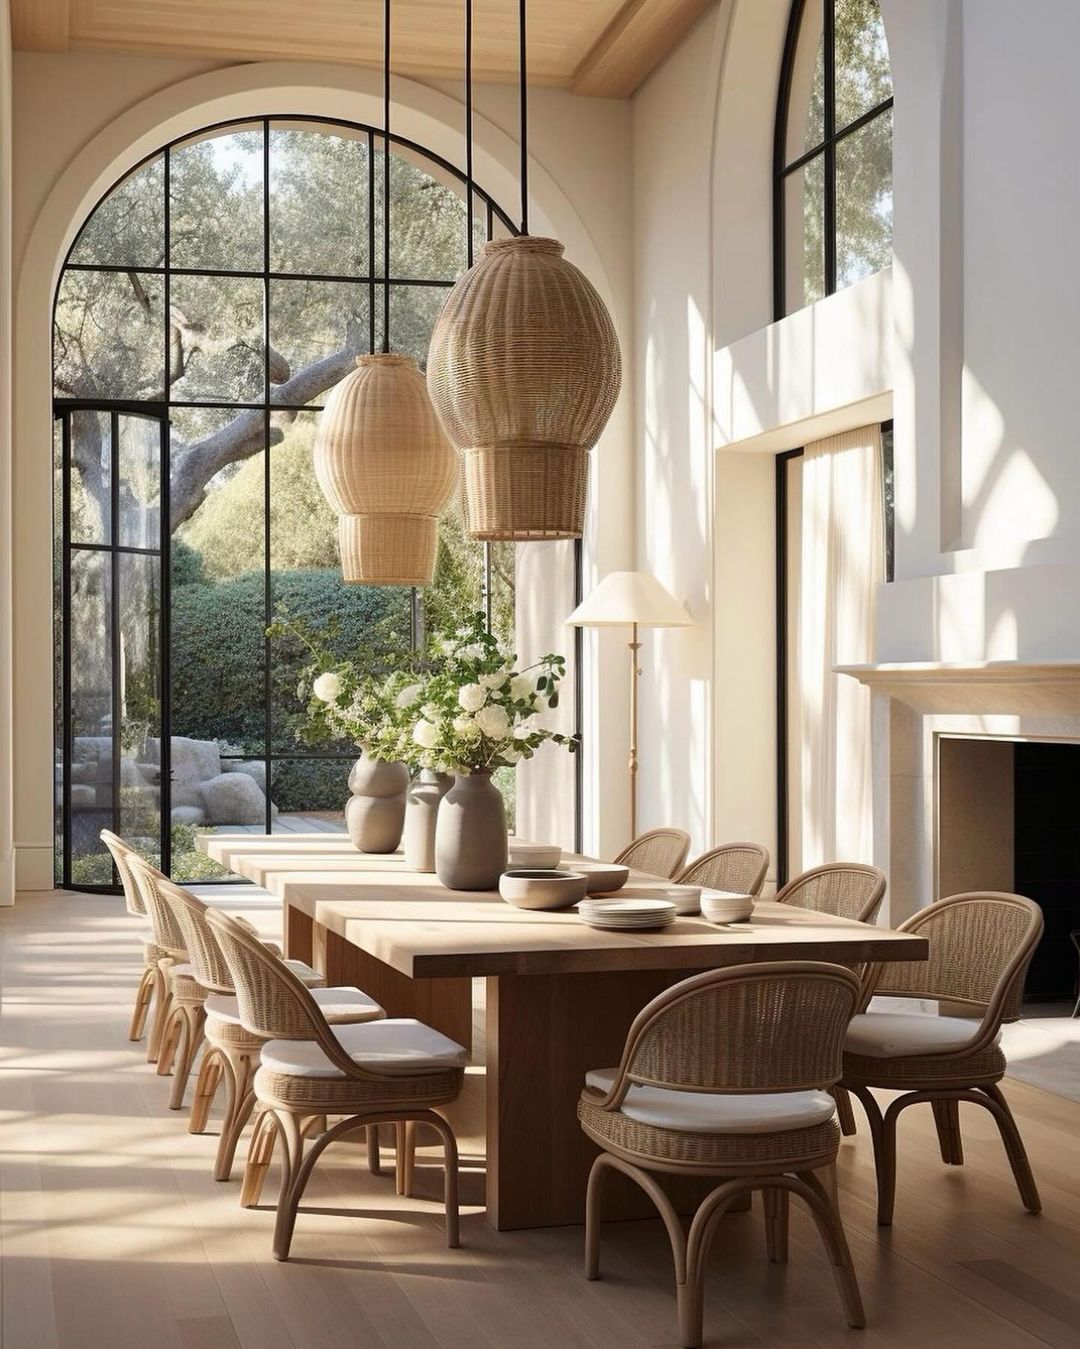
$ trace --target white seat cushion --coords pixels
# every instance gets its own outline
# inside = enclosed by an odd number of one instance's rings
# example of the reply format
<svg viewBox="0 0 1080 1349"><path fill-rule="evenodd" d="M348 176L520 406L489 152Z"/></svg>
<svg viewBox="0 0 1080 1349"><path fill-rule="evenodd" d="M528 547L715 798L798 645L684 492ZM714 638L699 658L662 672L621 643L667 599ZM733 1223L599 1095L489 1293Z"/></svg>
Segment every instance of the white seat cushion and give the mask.
<svg viewBox="0 0 1080 1349"><path fill-rule="evenodd" d="M630 1088L620 1108L627 1117L649 1126L714 1134L752 1134L778 1132L811 1127L826 1122L834 1115L835 1103L827 1092L815 1090L741 1095L726 1093L688 1092L634 1085ZM617 1068L590 1070L585 1078L588 1087L607 1094L619 1074Z"/></svg>
<svg viewBox="0 0 1080 1349"><path fill-rule="evenodd" d="M464 1067L467 1054L463 1047L423 1023L410 1019L384 1019L363 1024L335 1026L334 1032L343 1049L357 1064L370 1071L391 1076L410 1076ZM343 1077L342 1073L323 1053L316 1043L309 1041L272 1040L262 1047L261 1061L263 1068L298 1077Z"/></svg>
<svg viewBox="0 0 1080 1349"><path fill-rule="evenodd" d="M171 980L175 977L185 977L193 980L197 978L192 964L188 963L178 963L168 966L166 971L167 977Z"/></svg>
<svg viewBox="0 0 1080 1349"><path fill-rule="evenodd" d="M309 990L328 1021L332 1023L363 1023L382 1018L386 1015L381 1005L357 988L344 986L329 988L317 988ZM231 995L214 994L207 998L205 1009L208 1014L237 1025L241 1024L237 999Z"/></svg>
<svg viewBox="0 0 1080 1349"><path fill-rule="evenodd" d="M851 1020L845 1043L845 1052L865 1057L884 1058L897 1058L911 1055L949 1052L962 1048L974 1038L980 1024L980 1020L919 1013L870 1012L857 1015Z"/></svg>
<svg viewBox="0 0 1080 1349"><path fill-rule="evenodd" d="M318 973L315 969L305 962L295 959L283 959L282 963L310 989L321 988L325 985L325 976ZM263 944L269 946L270 942Z"/></svg>

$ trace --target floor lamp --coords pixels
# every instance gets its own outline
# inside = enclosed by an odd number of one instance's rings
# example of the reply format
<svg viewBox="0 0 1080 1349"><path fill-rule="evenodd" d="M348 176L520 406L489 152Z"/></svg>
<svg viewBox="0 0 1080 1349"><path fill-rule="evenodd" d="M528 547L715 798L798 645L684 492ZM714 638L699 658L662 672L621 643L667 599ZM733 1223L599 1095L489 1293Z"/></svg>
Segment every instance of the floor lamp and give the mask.
<svg viewBox="0 0 1080 1349"><path fill-rule="evenodd" d="M617 571L608 574L567 620L568 625L582 627L630 627L632 636L628 644L630 656L630 745L628 762L630 785L630 839L635 838L637 830L638 717L638 681L642 673L637 658L642 645L638 629L691 626L693 621L684 607L651 574L629 571Z"/></svg>

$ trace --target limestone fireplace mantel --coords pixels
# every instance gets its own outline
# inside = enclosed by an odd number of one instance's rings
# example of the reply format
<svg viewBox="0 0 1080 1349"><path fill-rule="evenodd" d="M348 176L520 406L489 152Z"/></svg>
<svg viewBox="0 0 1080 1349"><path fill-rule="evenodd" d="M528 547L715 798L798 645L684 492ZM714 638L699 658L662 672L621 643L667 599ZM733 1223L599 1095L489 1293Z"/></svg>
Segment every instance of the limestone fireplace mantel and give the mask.
<svg viewBox="0 0 1080 1349"><path fill-rule="evenodd" d="M836 666L836 672L850 676L880 694L890 695L922 714L1003 715L1080 715L1080 659L1035 662L991 661L974 663L914 662Z"/></svg>

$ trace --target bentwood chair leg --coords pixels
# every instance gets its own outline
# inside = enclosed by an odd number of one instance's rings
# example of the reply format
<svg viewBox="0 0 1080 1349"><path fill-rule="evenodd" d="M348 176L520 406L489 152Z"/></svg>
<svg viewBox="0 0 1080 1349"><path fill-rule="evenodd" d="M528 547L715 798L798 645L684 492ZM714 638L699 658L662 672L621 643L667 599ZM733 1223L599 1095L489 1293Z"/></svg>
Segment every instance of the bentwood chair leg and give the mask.
<svg viewBox="0 0 1080 1349"><path fill-rule="evenodd" d="M600 1205L604 1184L610 1168L605 1154L601 1153L594 1161L588 1178L586 1198L585 1227L585 1277L589 1280L597 1280L600 1276Z"/></svg>
<svg viewBox="0 0 1080 1349"><path fill-rule="evenodd" d="M298 1183L307 1177L302 1166L303 1154L303 1138L298 1118L287 1111L275 1112L282 1143L282 1175L273 1242L273 1252L275 1259L282 1261L287 1260L294 1230L297 1211L302 1192L302 1185Z"/></svg>
<svg viewBox="0 0 1080 1349"><path fill-rule="evenodd" d="M892 1220L895 1186L895 1116L890 1108L892 1119L891 1127L887 1128L885 1119L871 1091L867 1088L859 1085L845 1084L848 1090L858 1098L864 1109L870 1129L873 1146L878 1195L878 1208L877 1221L879 1225L888 1226Z"/></svg>
<svg viewBox="0 0 1080 1349"><path fill-rule="evenodd" d="M205 1010L200 1006L186 1006L182 1009L183 1023L183 1031L177 1053L169 1102L169 1108L175 1110L181 1109L185 1092L195 1058L203 1041L203 1025L205 1021Z"/></svg>
<svg viewBox="0 0 1080 1349"><path fill-rule="evenodd" d="M173 1004L169 1011L167 1020L162 1029L157 1056L156 1071L159 1076L169 1075L177 1058L184 1031L185 1021L182 1007Z"/></svg>
<svg viewBox="0 0 1080 1349"><path fill-rule="evenodd" d="M257 1118L249 1146L240 1198L241 1207L254 1207L260 1200L266 1174L272 1161L278 1128L276 1117L269 1111L262 1111Z"/></svg>
<svg viewBox="0 0 1080 1349"><path fill-rule="evenodd" d="M205 1132L211 1108L223 1076L230 1094L234 1089L231 1072L224 1055L219 1048L208 1046L201 1062L194 1089L188 1128L189 1133L197 1134Z"/></svg>
<svg viewBox="0 0 1080 1349"><path fill-rule="evenodd" d="M230 1105L230 1112L226 1117L219 1137L214 1169L214 1179L220 1181L227 1181L231 1179L232 1167L238 1143L255 1105L254 1093L250 1088L245 1092L241 1092L238 1087L236 1095L236 1106Z"/></svg>
<svg viewBox="0 0 1080 1349"><path fill-rule="evenodd" d="M147 1062L155 1063L159 1061L164 1036L172 1011L172 1000L169 994L167 980L159 967L154 973L154 991L150 1021L150 1029L147 1038Z"/></svg>
<svg viewBox="0 0 1080 1349"><path fill-rule="evenodd" d="M377 1176L382 1174L379 1134L378 1125L366 1126L365 1133L369 1173Z"/></svg>
<svg viewBox="0 0 1080 1349"><path fill-rule="evenodd" d="M789 1199L789 1193L786 1189L766 1188L763 1192L767 1254L770 1261L782 1264L788 1261Z"/></svg>
<svg viewBox="0 0 1080 1349"><path fill-rule="evenodd" d="M985 1085L979 1089L988 1099L990 1109L997 1123L1018 1190L1025 1208L1032 1213L1040 1213L1042 1208L1041 1200L1020 1133L1010 1109L1000 1089L995 1085Z"/></svg>
<svg viewBox="0 0 1080 1349"><path fill-rule="evenodd" d="M950 1165L962 1165L964 1160L959 1113L959 1101L947 1098L939 1098L931 1101L942 1161Z"/></svg>
<svg viewBox="0 0 1080 1349"><path fill-rule="evenodd" d="M416 1125L414 1121L400 1121L395 1126L395 1169L396 1189L399 1196L411 1197L414 1183L416 1139Z"/></svg>
<svg viewBox="0 0 1080 1349"><path fill-rule="evenodd" d="M840 1217L825 1188L815 1172L802 1172L797 1174L804 1188L799 1191L806 1200L833 1264L834 1274L849 1325L855 1328L865 1328L866 1320L856 1275Z"/></svg>
<svg viewBox="0 0 1080 1349"><path fill-rule="evenodd" d="M849 1092L844 1088L838 1085L831 1088L830 1092L836 1104L838 1121L843 1135L847 1137L853 1136L858 1132Z"/></svg>
<svg viewBox="0 0 1080 1349"><path fill-rule="evenodd" d="M151 965L144 968L136 991L132 1017L129 1029L129 1040L134 1042L142 1039L154 991L156 969Z"/></svg>

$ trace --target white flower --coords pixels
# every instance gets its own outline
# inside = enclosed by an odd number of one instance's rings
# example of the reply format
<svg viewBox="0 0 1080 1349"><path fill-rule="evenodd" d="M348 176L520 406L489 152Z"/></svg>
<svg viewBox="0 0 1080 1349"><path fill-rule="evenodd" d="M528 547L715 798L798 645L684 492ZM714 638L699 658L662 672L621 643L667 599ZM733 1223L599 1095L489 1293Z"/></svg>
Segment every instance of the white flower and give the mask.
<svg viewBox="0 0 1080 1349"><path fill-rule="evenodd" d="M481 709L476 715L476 723L485 737L496 741L506 736L510 725L509 717L503 707L495 705L490 705Z"/></svg>
<svg viewBox="0 0 1080 1349"><path fill-rule="evenodd" d="M511 680L511 697L516 701L526 701L533 697L535 690L535 685L533 677L527 674L517 674Z"/></svg>
<svg viewBox="0 0 1080 1349"><path fill-rule="evenodd" d="M401 690L396 697L395 704L397 708L404 709L412 705L420 695L422 691L422 685L415 683Z"/></svg>
<svg viewBox="0 0 1080 1349"><path fill-rule="evenodd" d="M430 721L421 718L415 725L413 729L413 739L422 749L433 749L437 743L439 736L437 727Z"/></svg>
<svg viewBox="0 0 1080 1349"><path fill-rule="evenodd" d="M527 738L534 731L530 723L532 719L527 719L514 727L513 732L513 737L519 740Z"/></svg>
<svg viewBox="0 0 1080 1349"><path fill-rule="evenodd" d="M313 693L320 700L329 703L335 701L343 691L343 682L340 675L334 672L324 672L315 679L313 685Z"/></svg>
<svg viewBox="0 0 1080 1349"><path fill-rule="evenodd" d="M485 654L485 649L480 643L473 643L458 648L456 654L458 659L467 661L472 660L479 660L483 658Z"/></svg>
<svg viewBox="0 0 1080 1349"><path fill-rule="evenodd" d="M491 690L497 690L503 688L507 681L507 676L505 672L496 672L479 675L479 683L485 688Z"/></svg>
<svg viewBox="0 0 1080 1349"><path fill-rule="evenodd" d="M463 686L459 691L458 696L459 705L467 712L475 713L483 707L487 699L487 692L480 684L471 684Z"/></svg>
<svg viewBox="0 0 1080 1349"><path fill-rule="evenodd" d="M462 739L471 740L479 738L481 732L475 719L468 715L463 714L454 719L452 724L454 732Z"/></svg>

